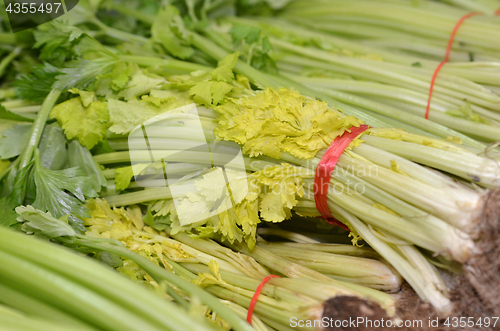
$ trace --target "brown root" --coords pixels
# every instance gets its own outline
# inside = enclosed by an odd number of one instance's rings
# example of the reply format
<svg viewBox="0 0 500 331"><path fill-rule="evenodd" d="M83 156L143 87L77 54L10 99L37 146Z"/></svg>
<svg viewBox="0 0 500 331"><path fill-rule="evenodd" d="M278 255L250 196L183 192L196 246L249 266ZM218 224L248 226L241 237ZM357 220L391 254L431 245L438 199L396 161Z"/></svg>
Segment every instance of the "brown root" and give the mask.
<svg viewBox="0 0 500 331"><path fill-rule="evenodd" d="M451 331L485 331L500 330L500 324L496 328L483 326L465 327L446 325L446 318L441 318L429 303L423 302L407 283L404 283L399 297L396 318L408 325L400 328L380 327L370 327L366 325L358 325L354 327L327 327L322 330L353 330L366 331L371 330L384 331L388 330ZM485 317L499 316L494 314L492 310L485 308L480 297L464 275L448 276L447 284L450 290L451 299L454 305L454 310L450 316L449 323L453 323L453 318L457 318L458 324L462 316L466 321L470 316L476 323L480 317L482 322ZM352 297L339 296L325 302L323 317L330 319L348 320L362 317L374 320L388 319L387 313L375 303Z"/></svg>
<svg viewBox="0 0 500 331"><path fill-rule="evenodd" d="M324 305L323 318L329 318L328 327L322 329L325 330L389 330L390 328L379 327L375 328L366 327L358 324L350 324L352 323L360 318L368 319L372 321L385 321L390 319L385 310L376 303L356 297L350 296L337 296L326 301ZM340 321L339 325L335 325L335 321ZM345 320L345 326L341 325Z"/></svg>
<svg viewBox="0 0 500 331"><path fill-rule="evenodd" d="M500 189L495 189L488 192L480 219L478 223L478 228L479 234L476 243L479 253L472 256L464 266L465 275L476 291L479 296L487 307L494 312L495 316L500 316Z"/></svg>

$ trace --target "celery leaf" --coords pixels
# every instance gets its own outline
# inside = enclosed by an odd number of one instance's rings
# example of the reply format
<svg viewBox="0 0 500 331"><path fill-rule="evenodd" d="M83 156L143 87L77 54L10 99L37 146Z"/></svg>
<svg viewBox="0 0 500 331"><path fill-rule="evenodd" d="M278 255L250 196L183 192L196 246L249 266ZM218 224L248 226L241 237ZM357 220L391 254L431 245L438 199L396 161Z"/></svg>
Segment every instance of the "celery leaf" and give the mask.
<svg viewBox="0 0 500 331"><path fill-rule="evenodd" d="M269 88L264 91L256 93L255 96L244 98L231 98L214 109L219 112L218 125L213 132L223 140L236 142L242 146L243 153L248 154L252 157L264 155L279 159L282 152L287 152L299 158L309 159L315 156L318 151L327 148L336 137L341 135L352 126L359 126L360 122L353 116L342 117L329 109L327 104L304 96L297 92L286 88L274 89Z"/></svg>
<svg viewBox="0 0 500 331"><path fill-rule="evenodd" d="M156 16L152 26L151 34L154 41L160 44L172 55L181 59L185 59L191 57L194 53L194 49L188 45L186 45L184 40L178 36L172 29L172 25L175 21L176 18L180 18L178 9L172 6L167 6L169 7L162 8Z"/></svg>
<svg viewBox="0 0 500 331"><path fill-rule="evenodd" d="M0 133L0 159L9 159L16 156L20 155L23 151L28 143L31 136L32 125L15 125L11 128L5 130Z"/></svg>
<svg viewBox="0 0 500 331"><path fill-rule="evenodd" d="M51 239L57 238L63 236L76 236L77 234L73 228L67 223L67 217L63 217L59 219L52 216L50 212L44 212L29 206L18 206L15 210L18 215L17 221L22 223L22 229L24 232L31 233Z"/></svg>
<svg viewBox="0 0 500 331"><path fill-rule="evenodd" d="M81 144L89 149L93 147L100 141L104 139L109 123L109 115L106 103L99 101L93 101L86 108L82 101L82 97L78 97L66 101L54 107L49 115L53 118L56 118L62 127L68 139L76 138Z"/></svg>
<svg viewBox="0 0 500 331"><path fill-rule="evenodd" d="M82 171L75 167L56 171L45 168L41 163L38 151L36 151L33 172L34 183L36 188L35 200L32 204L34 208L44 211L48 211L54 216L58 218L68 215L69 224L77 231L85 232L82 219L88 216L86 208L82 205L87 198L97 197L97 194L88 178L84 176Z"/></svg>

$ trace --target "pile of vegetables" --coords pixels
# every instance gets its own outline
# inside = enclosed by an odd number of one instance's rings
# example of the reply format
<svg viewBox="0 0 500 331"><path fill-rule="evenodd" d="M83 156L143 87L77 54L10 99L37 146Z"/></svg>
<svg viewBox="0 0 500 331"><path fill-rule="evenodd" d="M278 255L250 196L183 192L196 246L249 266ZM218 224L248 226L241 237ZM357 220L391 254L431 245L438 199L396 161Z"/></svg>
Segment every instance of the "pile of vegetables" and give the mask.
<svg viewBox="0 0 500 331"><path fill-rule="evenodd" d="M446 48L447 32L466 11L462 2L400 1L301 1L290 2L176 1L165 5L154 1L84 1L63 17L17 35L1 32L0 95L0 209L0 312L14 329L151 330L231 329L290 330L290 319L320 320L326 299L343 295L373 301L395 318L398 302L395 296L404 280L443 317L452 313L454 305L441 271L456 272L462 267L486 305L492 305L480 280L498 269L496 237L498 222L491 220L485 206L498 206L496 187L500 186L500 80L496 44L499 20L479 16L459 32L450 60L437 78L427 120L425 116L430 76L440 60L436 50ZM319 213L317 180L327 150L358 128L364 129L347 143L329 181L324 203L331 215ZM256 287L271 273L282 278L272 278L259 296L251 326L245 320ZM492 14L496 1L475 1L476 9ZM492 281L491 292L497 293L500 283Z"/></svg>

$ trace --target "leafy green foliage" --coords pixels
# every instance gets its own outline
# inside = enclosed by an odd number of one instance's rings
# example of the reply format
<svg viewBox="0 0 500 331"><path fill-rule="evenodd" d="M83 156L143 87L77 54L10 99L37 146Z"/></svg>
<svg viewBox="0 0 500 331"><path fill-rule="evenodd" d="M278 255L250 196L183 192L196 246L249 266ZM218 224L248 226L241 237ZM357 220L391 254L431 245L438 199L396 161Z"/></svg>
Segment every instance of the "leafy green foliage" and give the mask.
<svg viewBox="0 0 500 331"><path fill-rule="evenodd" d="M157 14L153 23L151 32L153 40L163 46L168 52L174 56L182 59L186 59L190 57L194 54L194 49L187 45L184 40L180 37L172 30L173 26L172 25L178 20L180 20L179 12L177 8L172 6L161 8L158 14Z"/></svg>
<svg viewBox="0 0 500 331"><path fill-rule="evenodd" d="M42 165L45 167L52 170L60 170L66 167L68 162L67 141L63 131L56 122L52 124L47 125L44 130L39 145L40 157Z"/></svg>
<svg viewBox="0 0 500 331"><path fill-rule="evenodd" d="M96 89L95 93L100 96L103 96L107 98L117 98L113 96L120 91L125 88L130 79L130 78L135 71L139 70L137 66L129 63L120 62L114 67L112 71L106 74L99 75L96 80Z"/></svg>
<svg viewBox="0 0 500 331"><path fill-rule="evenodd" d="M106 178L103 173L100 167L94 160L91 153L88 149L83 147L78 141L72 140L68 145L68 161L69 167L78 167L83 174L87 176L88 183L92 188L95 192L100 192L102 187L106 186L107 182Z"/></svg>
<svg viewBox="0 0 500 331"><path fill-rule="evenodd" d="M196 191L187 193L185 198L180 198L175 210L173 210L167 199L160 208L160 201L151 208L158 211L158 215L166 214L171 216L172 225L172 233L195 231L202 237L217 237L230 242L244 242L251 248L256 244L256 229L261 220L269 222L281 222L292 217L291 210L298 202L297 197L302 197L304 193L303 184L303 178L314 178L314 172L305 168L297 167L284 163L252 174L248 176L245 172L226 170L228 183L221 182L219 176L213 175L216 171L203 175L201 180L195 181ZM184 218L199 219L201 214L204 220L191 224L182 224L179 219L179 213ZM231 189L232 198L224 192L227 184ZM222 199L222 203L216 203ZM232 208L226 209L227 205ZM231 200L235 202L233 206Z"/></svg>
<svg viewBox="0 0 500 331"><path fill-rule="evenodd" d="M139 163L131 166L116 168L115 171L116 176L115 179L115 186L117 190L123 190L127 189L131 181L135 174L140 174L151 164L147 163Z"/></svg>
<svg viewBox="0 0 500 331"><path fill-rule="evenodd" d="M76 27L64 24L57 21L54 21L48 24L41 25L40 28L34 31L34 35L36 42L33 47L40 49L39 59L46 61L58 67L62 67L67 60L71 59L74 53L72 49L73 41L79 38L83 33L83 31Z"/></svg>
<svg viewBox="0 0 500 331"><path fill-rule="evenodd" d="M10 120L17 121L21 121L32 122L33 120L31 119L15 113L11 112L4 107L5 106L0 105L0 119Z"/></svg>
<svg viewBox="0 0 500 331"><path fill-rule="evenodd" d="M116 58L107 57L105 58L99 59L92 61L82 59L69 64L64 68L60 70L61 74L56 77L56 81L54 85L55 88L62 90L75 87L81 89L88 87L95 80L97 76L111 71L118 61Z"/></svg>
<svg viewBox="0 0 500 331"><path fill-rule="evenodd" d="M88 148L92 148L105 137L106 131L109 126L109 115L106 103L95 100L95 95L90 96L84 93L84 97L80 96L66 101L54 107L49 115L53 118L56 118L62 127L68 139L76 138L84 146Z"/></svg>
<svg viewBox="0 0 500 331"><path fill-rule="evenodd" d="M33 207L44 211L48 211L54 216L58 218L68 215L69 224L77 231L84 232L85 230L81 219L87 216L87 211L83 204L86 198L90 198L98 196L92 184L80 169L76 168L72 168L54 171L46 168L42 165L37 151L35 154L35 159L33 171L33 177L36 190L34 203L32 203Z"/></svg>
<svg viewBox="0 0 500 331"><path fill-rule="evenodd" d="M16 224L16 214L14 209L25 201L29 177L33 167L32 163L19 171L16 169L11 170L7 179L3 184L1 194L0 203L0 207L2 211L2 218L0 218L0 225L9 227Z"/></svg>
<svg viewBox="0 0 500 331"><path fill-rule="evenodd" d="M9 227L16 224L17 222L16 217L17 219L17 215L14 211L14 206L12 206L8 198L4 197L0 199L0 210L3 210L2 215L0 218L0 226Z"/></svg>
<svg viewBox="0 0 500 331"><path fill-rule="evenodd" d="M286 88L274 89L269 88L264 91L256 93L254 96L246 98L233 98L215 108L221 114L218 118L219 125L215 128L214 132L220 139L236 142L242 146L243 153L248 154L252 157L264 155L279 159L282 152L287 152L299 158L309 159L315 156L318 151L329 147L332 141L353 126L359 126L360 122L353 116L341 117L336 113L329 110L326 103L305 97L299 93Z"/></svg>
<svg viewBox="0 0 500 331"><path fill-rule="evenodd" d="M67 217L63 217L59 219L52 216L50 212L45 212L36 209L31 206L18 206L15 210L19 217L17 221L23 223L21 229L25 232L30 233L50 239L57 238L63 236L74 236L77 234L73 228L67 223Z"/></svg>
<svg viewBox="0 0 500 331"><path fill-rule="evenodd" d="M240 42L244 41L249 44L255 43L259 40L261 32L259 28L254 27L250 26L234 25L230 31L231 37L232 35L233 42Z"/></svg>
<svg viewBox="0 0 500 331"><path fill-rule="evenodd" d="M126 100L130 100L143 95L148 94L151 90L160 88L166 81L164 78L153 74L151 74L144 70L138 70L129 77L131 78L126 80L121 76L114 80L115 86L118 87L123 86L118 94L118 98L123 98Z"/></svg>
<svg viewBox="0 0 500 331"><path fill-rule="evenodd" d="M270 53L272 51L272 47L267 36L263 36L260 29L252 26L234 25L230 31L233 43L242 54L245 60L250 64L257 69L269 72L277 72L277 67L273 59L271 58Z"/></svg>
<svg viewBox="0 0 500 331"><path fill-rule="evenodd" d="M204 105L208 107L218 105L231 91L241 89L235 86L235 78L232 69L235 65L240 54L236 52L229 55L220 61L217 68L209 72L198 71L187 75L174 76L170 77L169 82L171 87L175 87L181 89L189 89L189 93L195 102Z"/></svg>
<svg viewBox="0 0 500 331"><path fill-rule="evenodd" d="M51 90L56 80L56 76L60 73L59 69L48 63L44 63L39 65L34 66L31 74L21 74L12 84L15 89L18 96L22 99L38 102L42 102Z"/></svg>
<svg viewBox="0 0 500 331"><path fill-rule="evenodd" d="M115 133L121 134L130 132L137 126L150 119L160 114L192 103L192 101L183 93L170 93L166 91L160 91L152 90L149 96L145 96L140 100L133 99L126 102L112 99L108 100L108 106L110 117L110 121L114 124L108 129Z"/></svg>
<svg viewBox="0 0 500 331"><path fill-rule="evenodd" d="M29 141L31 134L32 129L32 125L14 125L14 127L5 130L0 133L0 159L9 159L16 156L20 155L27 145Z"/></svg>

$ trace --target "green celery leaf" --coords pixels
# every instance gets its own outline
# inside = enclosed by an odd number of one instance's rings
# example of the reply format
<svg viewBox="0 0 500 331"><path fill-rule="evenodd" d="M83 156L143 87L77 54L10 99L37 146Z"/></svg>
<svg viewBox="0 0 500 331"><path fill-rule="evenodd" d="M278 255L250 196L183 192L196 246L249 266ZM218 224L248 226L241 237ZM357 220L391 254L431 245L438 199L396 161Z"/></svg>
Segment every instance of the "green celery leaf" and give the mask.
<svg viewBox="0 0 500 331"><path fill-rule="evenodd" d="M100 141L104 139L109 123L109 115L106 103L99 101L91 102L87 108L82 102L82 97L78 97L66 101L54 107L51 111L50 116L57 119L64 131L68 139L76 138L84 146L88 148L92 148Z"/></svg>
<svg viewBox="0 0 500 331"><path fill-rule="evenodd" d="M15 208L23 203L25 199L30 174L33 167L33 163L30 163L29 165L18 172L14 169L10 171L9 178L4 183L1 193L0 204L0 209L2 212L2 217L0 217L0 226L15 226L17 215L14 210Z"/></svg>
<svg viewBox="0 0 500 331"><path fill-rule="evenodd" d="M166 83L166 80L162 77L152 74L148 73L143 70L139 70L133 74L122 89L118 95L118 97L128 100L147 94L153 89L160 88L162 84ZM120 80L119 83L123 83Z"/></svg>
<svg viewBox="0 0 500 331"><path fill-rule="evenodd" d="M17 94L21 99L34 101L38 102L42 102L52 89L52 86L56 80L56 76L60 73L58 68L55 67L48 63L43 63L43 64L35 66L31 74L20 74L12 84L15 89Z"/></svg>
<svg viewBox="0 0 500 331"><path fill-rule="evenodd" d="M44 166L52 170L60 170L66 167L68 161L67 144L67 140L62 130L56 122L45 127L39 146L40 154L41 161Z"/></svg>
<svg viewBox="0 0 500 331"><path fill-rule="evenodd" d="M105 96L108 100L114 93L120 91L126 86L129 81L131 76L135 72L140 69L134 64L119 62L110 73L99 75L96 80L96 94L101 96Z"/></svg>
<svg viewBox="0 0 500 331"><path fill-rule="evenodd" d="M23 151L27 145L31 136L32 125L15 125L14 127L5 130L1 132L0 137L0 159L8 159L20 155Z"/></svg>
<svg viewBox="0 0 500 331"><path fill-rule="evenodd" d="M2 210L2 216L0 216L0 226L9 227L16 224L17 222L17 215L14 211L13 207L10 204L8 199L4 197L0 199L0 210Z"/></svg>
<svg viewBox="0 0 500 331"><path fill-rule="evenodd" d="M135 174L142 174L145 169L151 164L147 163L139 163L131 166L123 167L115 169L115 188L118 190L123 190L127 189L131 181Z"/></svg>
<svg viewBox="0 0 500 331"><path fill-rule="evenodd" d="M127 133L133 130L136 126L140 125L147 120L165 112L193 103L190 99L180 93L178 94L170 94L170 96L166 98L157 98L153 96L145 97L141 100L130 100L126 102L112 99L108 100L108 106L110 117L110 121L114 124L108 129L113 132L120 134Z"/></svg>
<svg viewBox="0 0 500 331"><path fill-rule="evenodd" d="M30 233L50 239L57 238L63 236L76 236L77 234L73 228L68 224L67 219L69 217L63 217L59 219L52 216L50 212L44 212L29 206L20 206L15 209L16 212L19 216L17 221L23 223L21 229L25 232Z"/></svg>
<svg viewBox="0 0 500 331"><path fill-rule="evenodd" d="M153 215L152 215L150 206L148 206L147 211L143 218L144 223L152 228L155 228L155 224Z"/></svg>
<svg viewBox="0 0 500 331"><path fill-rule="evenodd" d="M60 70L62 74L57 76L54 87L61 90L64 90L75 87L81 89L85 88L95 81L97 76L103 74L110 72L114 67L118 60L113 57L105 57L92 61L82 59L68 64L66 68Z"/></svg>
<svg viewBox="0 0 500 331"><path fill-rule="evenodd" d="M218 82L210 81L208 82L203 82L199 83L191 88L189 92L195 101L202 104L208 106L213 105L217 106L232 89L232 85L225 82Z"/></svg>
<svg viewBox="0 0 500 331"><path fill-rule="evenodd" d="M6 198L10 200L12 205L12 209L17 206L23 203L25 199L27 185L33 164L31 162L28 166L19 171L15 167L11 170L7 178L4 182L2 187L1 196Z"/></svg>
<svg viewBox="0 0 500 331"><path fill-rule="evenodd" d="M28 118L18 114L12 112L6 109L4 106L0 105L0 119L3 119L17 121L29 122L33 122L33 119Z"/></svg>
<svg viewBox="0 0 500 331"><path fill-rule="evenodd" d="M47 61L56 66L62 67L67 60L72 57L73 53L72 45L72 41L79 38L84 32L77 27L64 24L58 21L53 21L48 24L41 25L38 29L33 32L36 42L32 48L39 48L40 52L39 59Z"/></svg>
<svg viewBox="0 0 500 331"><path fill-rule="evenodd" d="M256 42L259 39L261 31L259 28L254 27L250 26L236 25L231 28L230 33L233 40L233 42L239 42L244 41L249 44Z"/></svg>
<svg viewBox="0 0 500 331"><path fill-rule="evenodd" d="M110 145L108 140L106 139L105 139L101 141L91 149L92 154L95 155L110 153L116 152Z"/></svg>
<svg viewBox="0 0 500 331"><path fill-rule="evenodd" d="M96 197L98 195L92 187L92 183L84 175L82 171L77 168L72 168L54 171L46 168L41 164L38 150L35 151L35 162L33 175L36 188L36 197L32 206L43 211L48 211L54 216L58 218L67 215L69 223L76 231L85 232L82 219L88 216L86 207L83 204L86 198Z"/></svg>
<svg viewBox="0 0 500 331"><path fill-rule="evenodd" d="M72 140L68 145L69 167L79 167L82 172L87 176L90 183L94 191L100 192L102 187L106 186L107 182L106 178L103 173L100 167L94 160L89 150L81 145L78 141Z"/></svg>
<svg viewBox="0 0 500 331"><path fill-rule="evenodd" d="M161 8L159 13L156 15L155 20L152 26L151 34L154 41L162 45L172 55L181 59L186 59L190 57L194 54L194 49L184 43L186 42L173 31L172 26L175 22L175 21L180 19L179 13L178 9L172 6Z"/></svg>

